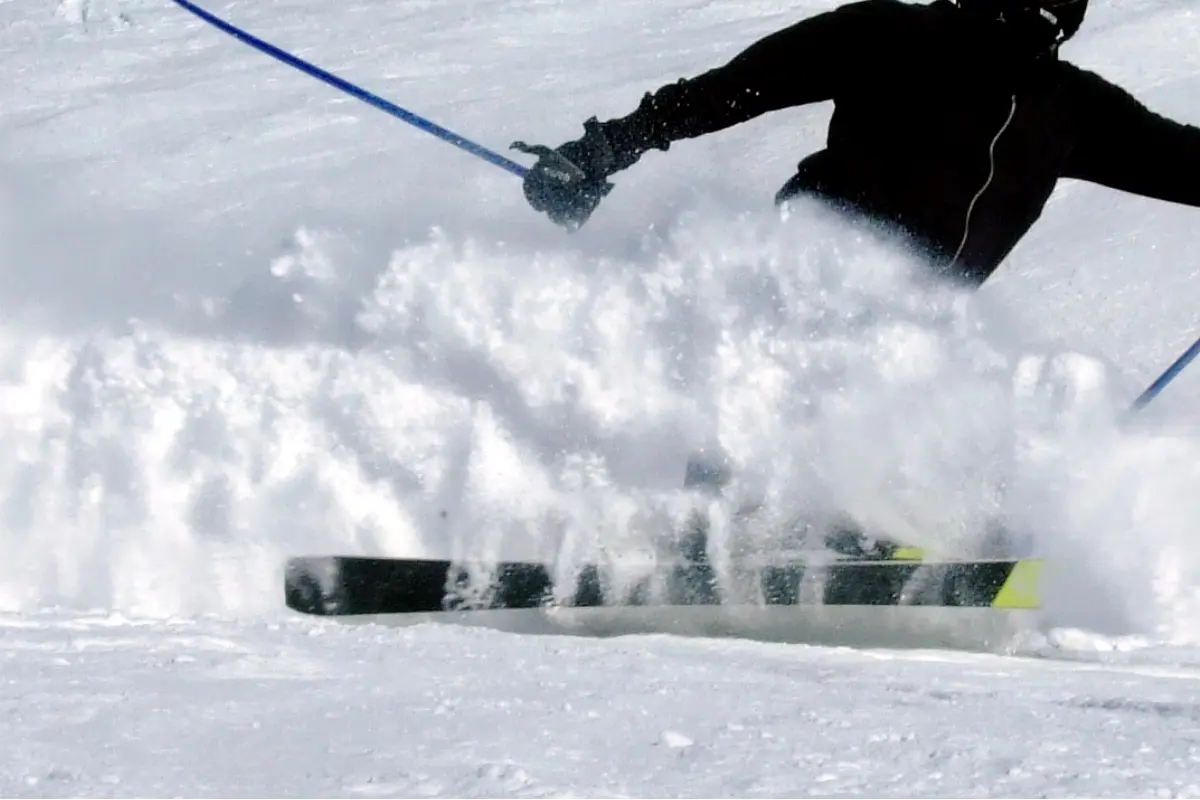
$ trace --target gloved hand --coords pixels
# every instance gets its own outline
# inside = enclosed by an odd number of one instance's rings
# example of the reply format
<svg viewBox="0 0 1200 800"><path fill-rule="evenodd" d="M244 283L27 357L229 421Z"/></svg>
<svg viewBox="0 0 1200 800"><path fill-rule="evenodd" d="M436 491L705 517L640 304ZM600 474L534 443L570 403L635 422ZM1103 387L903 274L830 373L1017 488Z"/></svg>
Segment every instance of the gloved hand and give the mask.
<svg viewBox="0 0 1200 800"><path fill-rule="evenodd" d="M574 231L584 224L603 198L614 187L606 178L628 165L618 155L603 127L594 116L584 123L585 135L554 150L542 145L531 146L519 141L512 144L512 148L539 157L524 179L524 193L531 206L536 210L544 212L556 223Z"/></svg>

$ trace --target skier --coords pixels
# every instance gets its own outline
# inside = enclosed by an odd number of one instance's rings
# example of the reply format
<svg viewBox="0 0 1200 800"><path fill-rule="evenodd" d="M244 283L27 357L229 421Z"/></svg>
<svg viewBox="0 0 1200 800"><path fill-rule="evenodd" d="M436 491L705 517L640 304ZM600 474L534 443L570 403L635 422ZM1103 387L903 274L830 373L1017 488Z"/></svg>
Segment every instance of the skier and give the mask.
<svg viewBox="0 0 1200 800"><path fill-rule="evenodd" d="M807 156L774 198L779 205L802 195L880 225L921 254L933 270L974 287L982 285L1035 222L1060 178L1075 178L1158 199L1200 207L1200 129L1161 117L1113 83L1059 59L1059 48L1076 34L1085 16L1088 0L934 0L925 4L895 0L857 0L793 24L754 43L724 65L649 93L629 116L602 122L593 117L584 123L584 135L555 149L516 142L514 148L540 156L523 184L529 204L571 231L584 224L613 186L608 179L651 150L667 151L672 143L720 131L773 111L825 101L835 104L824 149ZM830 531L826 544L850 557L899 557L903 551L896 543L871 541L850 522L848 529ZM694 455L684 485L717 490L730 477L720 465ZM687 551L702 552L705 524L697 519Z"/></svg>
<svg viewBox="0 0 1200 800"><path fill-rule="evenodd" d="M1075 178L1158 199L1200 207L1200 129L1164 118L1101 77L1058 59L1059 48L1079 30L1088 0L934 0L926 5L895 0L860 0L811 17L759 40L724 65L649 93L630 115L600 123L594 116L584 123L584 135L555 149L516 142L512 147L540 156L523 184L529 204L572 231L582 225L613 186L607 178L637 162L649 149L667 150L673 142L716 132L776 110L829 100L835 103L825 149L807 156L775 197L778 204L799 196L818 198L836 209L880 223L923 254L935 270L978 287L991 275L1040 215L1059 178Z"/></svg>

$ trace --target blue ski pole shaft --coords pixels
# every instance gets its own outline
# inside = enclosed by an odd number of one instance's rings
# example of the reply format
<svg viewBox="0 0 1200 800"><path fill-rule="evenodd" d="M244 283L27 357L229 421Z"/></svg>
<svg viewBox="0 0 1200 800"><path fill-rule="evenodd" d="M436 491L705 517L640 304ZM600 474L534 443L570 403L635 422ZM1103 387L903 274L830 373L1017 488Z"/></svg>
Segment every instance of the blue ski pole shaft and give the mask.
<svg viewBox="0 0 1200 800"><path fill-rule="evenodd" d="M204 10L188 0L173 0L181 7L217 28L239 40L277 59L350 95L470 153L523 178L529 170L525 167L424 118L402 108L381 97L363 89L246 32Z"/></svg>
<svg viewBox="0 0 1200 800"><path fill-rule="evenodd" d="M1139 411L1147 405L1193 360L1200 354L1200 339L1197 339L1191 346L1154 381L1142 392L1132 405L1131 412Z"/></svg>

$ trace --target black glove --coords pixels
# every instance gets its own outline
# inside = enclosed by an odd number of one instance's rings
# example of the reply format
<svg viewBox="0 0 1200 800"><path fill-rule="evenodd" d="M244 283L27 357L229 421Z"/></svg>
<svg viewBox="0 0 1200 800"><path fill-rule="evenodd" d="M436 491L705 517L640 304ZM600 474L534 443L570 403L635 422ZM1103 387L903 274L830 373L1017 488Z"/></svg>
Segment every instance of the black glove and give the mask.
<svg viewBox="0 0 1200 800"><path fill-rule="evenodd" d="M604 126L594 116L584 123L585 135L554 150L542 145L531 146L519 141L512 144L513 149L539 156L537 161L524 178L524 193L531 206L536 210L544 212L556 223L574 231L584 224L603 198L614 187L606 178L637 160L617 152Z"/></svg>

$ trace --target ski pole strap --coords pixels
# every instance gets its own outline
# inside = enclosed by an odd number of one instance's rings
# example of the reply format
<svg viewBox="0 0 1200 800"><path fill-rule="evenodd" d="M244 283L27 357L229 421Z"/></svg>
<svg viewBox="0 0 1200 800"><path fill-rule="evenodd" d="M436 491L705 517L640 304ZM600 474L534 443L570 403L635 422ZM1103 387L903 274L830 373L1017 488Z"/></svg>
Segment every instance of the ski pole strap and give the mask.
<svg viewBox="0 0 1200 800"><path fill-rule="evenodd" d="M203 9L188 0L173 0L181 7L222 31L247 44L283 62L348 94L474 155L523 178L527 172L527 168L426 119L396 105L387 100L326 71L246 32Z"/></svg>

